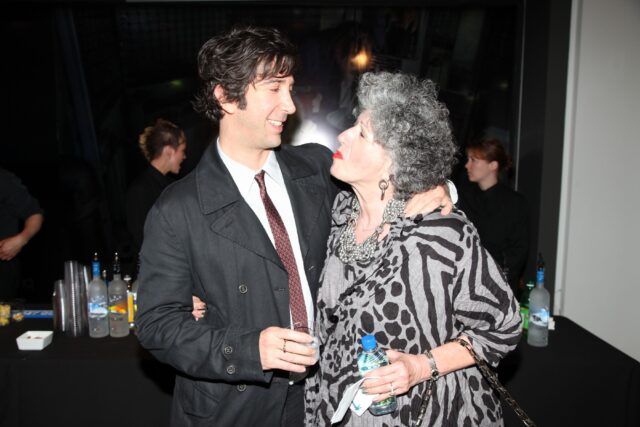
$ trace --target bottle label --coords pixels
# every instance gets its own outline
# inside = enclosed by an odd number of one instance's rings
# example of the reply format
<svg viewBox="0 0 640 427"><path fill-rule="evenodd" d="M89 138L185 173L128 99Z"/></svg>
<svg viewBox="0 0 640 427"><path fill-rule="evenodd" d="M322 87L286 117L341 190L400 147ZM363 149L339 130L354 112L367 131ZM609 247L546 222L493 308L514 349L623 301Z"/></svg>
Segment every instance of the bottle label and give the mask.
<svg viewBox="0 0 640 427"><path fill-rule="evenodd" d="M114 297L110 297L109 302L109 312L113 314L127 314L127 299L117 296Z"/></svg>
<svg viewBox="0 0 640 427"><path fill-rule="evenodd" d="M530 308L529 324L533 324L541 327L548 328L549 316L549 311L544 308L540 308L532 312Z"/></svg>
<svg viewBox="0 0 640 427"><path fill-rule="evenodd" d="M91 302L88 304L89 312L89 316L98 318L105 317L108 313L107 306L105 302L101 302Z"/></svg>

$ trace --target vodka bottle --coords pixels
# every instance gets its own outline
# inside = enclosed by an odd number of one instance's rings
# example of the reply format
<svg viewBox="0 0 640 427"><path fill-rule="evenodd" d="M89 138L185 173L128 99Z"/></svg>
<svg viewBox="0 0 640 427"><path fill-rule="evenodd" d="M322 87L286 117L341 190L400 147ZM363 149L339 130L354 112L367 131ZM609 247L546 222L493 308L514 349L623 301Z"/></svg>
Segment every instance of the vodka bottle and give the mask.
<svg viewBox="0 0 640 427"><path fill-rule="evenodd" d="M528 344L537 347L544 347L548 345L548 329L550 302L550 294L544 287L544 276L545 272L544 265L541 254L538 255L538 263L536 277L536 286L531 292L529 298L529 317L527 339Z"/></svg>
<svg viewBox="0 0 640 427"><path fill-rule="evenodd" d="M363 374L366 372L377 368L389 364L388 359L384 350L378 348L375 336L371 335L362 336L362 350L358 356L357 363L359 371ZM381 415L390 413L396 410L397 406L397 401L395 396L370 405L369 410L373 415Z"/></svg>
<svg viewBox="0 0 640 427"><path fill-rule="evenodd" d="M118 253L116 252L114 257L113 272L113 279L108 286L109 306L109 315L110 335L113 337L123 337L128 335L129 331L127 303L127 285L121 277Z"/></svg>
<svg viewBox="0 0 640 427"><path fill-rule="evenodd" d="M93 277L88 287L88 317L89 333L90 337L97 338L105 337L109 335L108 309L108 295L106 285L100 275L100 265L96 252L92 261L92 271Z"/></svg>

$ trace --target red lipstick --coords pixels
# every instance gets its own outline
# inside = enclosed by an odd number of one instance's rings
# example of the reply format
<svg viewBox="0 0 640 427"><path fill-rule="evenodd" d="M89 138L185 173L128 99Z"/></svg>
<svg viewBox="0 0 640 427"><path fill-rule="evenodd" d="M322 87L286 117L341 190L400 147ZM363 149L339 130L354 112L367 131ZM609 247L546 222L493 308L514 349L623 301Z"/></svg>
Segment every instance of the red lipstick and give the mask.
<svg viewBox="0 0 640 427"><path fill-rule="evenodd" d="M332 155L333 159L343 159L343 157L342 153L338 150L336 150L336 152Z"/></svg>

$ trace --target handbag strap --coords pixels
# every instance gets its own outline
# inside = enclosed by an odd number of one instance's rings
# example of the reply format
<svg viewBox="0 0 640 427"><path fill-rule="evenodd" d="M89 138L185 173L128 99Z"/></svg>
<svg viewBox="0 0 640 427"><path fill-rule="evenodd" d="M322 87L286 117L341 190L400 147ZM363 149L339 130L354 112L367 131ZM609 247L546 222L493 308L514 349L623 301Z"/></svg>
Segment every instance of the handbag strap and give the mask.
<svg viewBox="0 0 640 427"><path fill-rule="evenodd" d="M536 425L530 417L525 412L513 398L503 385L499 381L495 372L493 372L485 362L481 360L468 342L461 338L455 338L454 340L469 351L482 373L494 389L498 391L502 398L508 403L526 427L536 427Z"/></svg>

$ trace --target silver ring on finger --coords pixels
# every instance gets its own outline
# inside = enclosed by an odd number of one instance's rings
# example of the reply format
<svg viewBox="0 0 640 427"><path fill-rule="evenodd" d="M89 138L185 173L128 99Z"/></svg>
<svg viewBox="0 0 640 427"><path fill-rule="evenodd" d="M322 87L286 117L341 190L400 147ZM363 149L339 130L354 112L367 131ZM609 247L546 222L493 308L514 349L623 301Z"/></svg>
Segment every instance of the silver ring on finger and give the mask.
<svg viewBox="0 0 640 427"><path fill-rule="evenodd" d="M392 381L391 383L390 381L390 391L389 395L393 397L394 395L395 397L395 388Z"/></svg>
<svg viewBox="0 0 640 427"><path fill-rule="evenodd" d="M283 344L282 349L283 353L287 353L286 349L287 341L285 338L283 341Z"/></svg>

